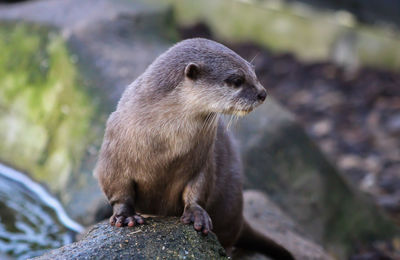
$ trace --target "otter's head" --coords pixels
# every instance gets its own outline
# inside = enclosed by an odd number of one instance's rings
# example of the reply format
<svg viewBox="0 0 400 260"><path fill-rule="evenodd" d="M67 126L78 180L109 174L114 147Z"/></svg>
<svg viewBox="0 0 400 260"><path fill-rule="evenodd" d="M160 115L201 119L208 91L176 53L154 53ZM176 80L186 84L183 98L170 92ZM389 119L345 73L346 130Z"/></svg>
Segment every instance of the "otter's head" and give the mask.
<svg viewBox="0 0 400 260"><path fill-rule="evenodd" d="M184 80L181 89L187 102L191 107L195 104L196 109L203 113L219 113L239 115L241 116L250 112L259 105L266 99L267 94L265 89L258 80L252 65L230 49L220 44L213 41L202 39L193 39L184 45L186 53L186 63L182 72L184 76Z"/></svg>

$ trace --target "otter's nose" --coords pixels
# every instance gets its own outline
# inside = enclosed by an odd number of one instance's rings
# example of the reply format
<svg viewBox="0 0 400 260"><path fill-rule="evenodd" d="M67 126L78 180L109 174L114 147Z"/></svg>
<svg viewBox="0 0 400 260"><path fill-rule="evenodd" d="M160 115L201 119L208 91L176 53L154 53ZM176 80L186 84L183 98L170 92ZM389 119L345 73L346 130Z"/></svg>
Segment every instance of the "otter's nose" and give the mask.
<svg viewBox="0 0 400 260"><path fill-rule="evenodd" d="M264 101L265 100L267 96L267 92L264 90L263 90L259 92L257 96L258 99L262 101Z"/></svg>

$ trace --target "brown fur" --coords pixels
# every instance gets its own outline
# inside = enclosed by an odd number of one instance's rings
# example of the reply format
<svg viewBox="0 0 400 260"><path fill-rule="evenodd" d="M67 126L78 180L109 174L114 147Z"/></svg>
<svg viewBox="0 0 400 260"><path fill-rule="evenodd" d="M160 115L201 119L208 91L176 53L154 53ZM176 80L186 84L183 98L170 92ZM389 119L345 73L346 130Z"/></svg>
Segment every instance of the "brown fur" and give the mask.
<svg viewBox="0 0 400 260"><path fill-rule="evenodd" d="M137 213L171 216L182 216L183 223L194 223L194 228L206 234L211 230L216 233L222 245L228 250L239 241L247 240L241 234L251 237L253 233L242 217L242 166L234 141L219 117L220 113L241 115L248 113L265 99L265 90L258 81L251 65L225 46L209 40L201 39L191 39L179 43L156 59L143 74L126 89L117 107L108 120L104 139L95 173L105 194L113 207L114 212L110 223L120 226L140 224L144 221ZM271 241L256 235L256 239L264 252L268 252ZM286 250L278 246L282 259L293 259Z"/></svg>

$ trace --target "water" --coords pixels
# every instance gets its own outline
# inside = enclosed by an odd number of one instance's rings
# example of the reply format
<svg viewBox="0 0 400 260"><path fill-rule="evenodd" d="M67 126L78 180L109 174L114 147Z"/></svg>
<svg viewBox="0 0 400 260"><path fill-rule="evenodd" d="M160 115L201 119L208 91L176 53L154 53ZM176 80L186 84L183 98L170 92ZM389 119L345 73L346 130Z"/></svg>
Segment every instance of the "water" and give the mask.
<svg viewBox="0 0 400 260"><path fill-rule="evenodd" d="M8 258L24 259L41 255L48 249L57 248L73 241L74 235L83 231L83 227L69 218L65 211L59 202L41 186L33 181L25 175L15 170L0 163L0 259Z"/></svg>

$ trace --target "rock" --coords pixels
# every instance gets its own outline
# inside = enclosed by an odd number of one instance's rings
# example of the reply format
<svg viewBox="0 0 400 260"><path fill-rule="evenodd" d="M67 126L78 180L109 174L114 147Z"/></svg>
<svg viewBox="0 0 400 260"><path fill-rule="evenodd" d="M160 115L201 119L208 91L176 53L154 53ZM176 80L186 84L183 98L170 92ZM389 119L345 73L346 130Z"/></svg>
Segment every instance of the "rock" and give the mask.
<svg viewBox="0 0 400 260"><path fill-rule="evenodd" d="M203 236L195 231L192 226L181 224L178 218L148 218L145 225L137 226L133 228L117 228L112 226L106 221L102 222L91 227L85 236L79 241L51 251L36 259L84 259L88 258L93 259L196 259L228 259L226 255L225 251L219 243L215 235L211 233L207 236Z"/></svg>
<svg viewBox="0 0 400 260"><path fill-rule="evenodd" d="M300 231L298 226L285 214L262 192L252 190L244 191L244 216L256 230L260 231L289 250L290 250L297 260L307 260L311 259L316 260L329 260L334 258L326 254L321 246L315 243ZM245 259L249 260L266 259L263 255L257 254L253 254L250 252L238 252L237 259Z"/></svg>
<svg viewBox="0 0 400 260"><path fill-rule="evenodd" d="M95 258L120 259L154 259L158 257L165 259L227 259L224 249L220 245L215 235L211 232L207 237L195 232L191 225L184 225L176 218L151 217L146 219L146 224L132 228L121 228L111 227L106 220L95 225L77 242L49 252L35 259L82 259L86 257ZM332 259L322 248L300 233L295 223L287 216L262 192L254 191L245 191L244 196L244 215L251 225L292 252L298 260L304 259L327 260ZM251 260L267 258L262 255L242 250L236 250L233 259L246 259Z"/></svg>
<svg viewBox="0 0 400 260"><path fill-rule="evenodd" d="M0 27L0 48L4 51L0 63L0 104L2 108L0 112L0 139L4 140L0 148L0 157L2 161L32 175L34 179L48 185L54 193L64 189L70 176L78 167L88 145L93 139L95 131L89 131L89 127L94 117L95 111L95 105L89 94L85 91L76 66L72 63L65 43L61 37L55 34L53 29L33 24L7 23L1 22Z"/></svg>
<svg viewBox="0 0 400 260"><path fill-rule="evenodd" d="M198 22L205 22L218 37L227 41L248 41L257 43L277 52L291 52L304 61L311 61L332 60L344 65L353 67L358 65L387 68L397 71L399 66L400 49L398 45L400 34L396 32L389 37L383 36L386 29L378 26L370 27L364 23L361 29L354 16L340 8L336 11L329 11L316 8L320 3L316 1L278 1L270 2L265 0L261 1L236 1L224 0L216 2L212 0L203 0L201 5L195 0L182 1L178 0L168 0L173 6L177 20L180 24L189 25ZM353 10L353 6L360 6L360 3L370 3L370 1L357 0L357 4L346 1L331 1L352 6L347 10ZM374 4L378 7L383 6L387 8L386 4L382 5ZM397 14L399 7L392 12ZM391 2L397 2L394 0L387 0ZM222 20L221 17L228 17Z"/></svg>
<svg viewBox="0 0 400 260"><path fill-rule="evenodd" d="M244 163L245 174L246 178L245 187L264 191L278 205L300 226L305 233L311 235L312 239L323 245L333 255L344 259L356 242L368 241L369 237L380 238L385 238L398 231L394 224L381 215L378 209L350 188L342 178L340 173L330 164L321 152L307 136L302 128L291 114L271 99L267 99L266 103L247 116L239 120L236 126L232 127L239 140Z"/></svg>
<svg viewBox="0 0 400 260"><path fill-rule="evenodd" d="M88 205L98 204L103 198L98 186L97 180L93 179L92 172L102 140L105 120L115 107L125 87L136 79L156 57L168 48L172 43L168 34L173 31L171 23L169 9L151 6L140 1L124 1L100 0L102 7L98 6L99 2L95 0L87 5L89 9L96 5L95 18L76 25L67 26L63 29L63 33L66 37L71 50L75 52L81 61L79 65L91 82L91 91L98 93L96 97L101 99L101 105L100 112L103 119L100 123L100 129L99 137L95 143L94 153L84 159L85 163L85 170L82 176L73 175L70 179L70 189L63 199L72 215L87 225L95 223L96 216L87 212ZM70 1L70 7L81 8L81 0ZM75 183L84 182L84 188ZM103 7L109 11L105 16Z"/></svg>
<svg viewBox="0 0 400 260"><path fill-rule="evenodd" d="M170 46L174 33L170 10L164 5L154 5L141 1L88 0L83 2L79 0L69 0L61 1L44 0L5 5L0 4L0 22L10 26L9 32L16 34L19 38L14 43L5 46L26 47L15 43L26 42L26 38L33 42L30 46L39 46L37 50L19 51L15 56L25 60L35 60L39 53L46 57L53 58L51 50L58 51L57 61L62 61L63 72L53 68L55 63L44 59L38 63L29 64L28 68L37 68L41 70L32 76L16 75L23 79L39 78L42 74L49 84L40 83L34 90L40 90L38 94L33 91L31 96L44 100L56 98L54 102L61 105L52 107L52 114L49 120L45 117L45 122L51 121L51 126L43 125L40 120L32 119L25 115L32 112L28 109L22 108L23 114L18 118L22 123L16 124L14 114L6 105L4 116L0 113L0 124L17 125L24 135L3 126L7 135L14 131L20 138L4 138L9 141L16 139L11 143L7 143L7 151L16 151L5 155L0 150L0 158L7 163L32 174L33 178L47 185L52 192L58 195L72 217L86 225L94 224L96 208L88 210L89 206L99 204L103 198L96 180L91 176L102 139L106 117L113 111L118 100L125 87L144 71L147 66L161 53ZM35 100L17 95L19 102L27 105L35 103L34 111L39 110L41 116L49 114L41 111L47 108L45 103L39 105ZM72 100L77 104L63 102L71 96L58 88L78 92L81 97ZM48 86L55 93L40 91L41 86ZM28 160L21 160L21 148L27 156ZM50 78L45 72L54 70ZM18 103L8 98L11 105ZM4 75L14 75L7 70ZM13 115L11 123L8 115ZM23 73L29 70L21 68ZM35 129L30 123L35 122ZM12 38L7 35L3 39ZM12 88L11 93L17 92ZM0 137L4 136L0 130Z"/></svg>
<svg viewBox="0 0 400 260"><path fill-rule="evenodd" d="M34 23L44 26L55 27L68 43L69 47L75 52L75 59L83 65L82 71L94 81L97 92L99 86L103 90L106 103L110 105L110 109L114 108L124 88L143 72L146 67L161 53L168 47L168 36L173 35L171 13L165 5L151 5L142 1L89 0L84 2L77 0L67 0L60 2L55 2L51 0L42 0L2 7L0 4L0 20Z"/></svg>

